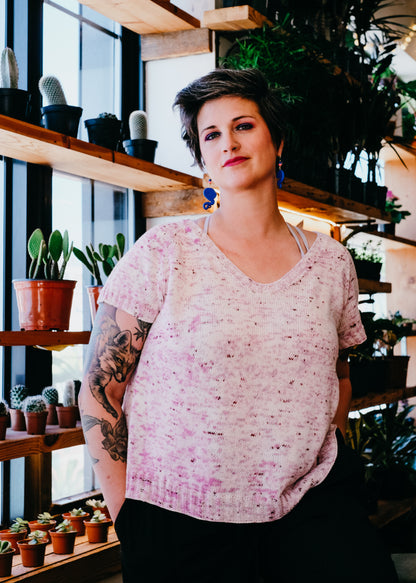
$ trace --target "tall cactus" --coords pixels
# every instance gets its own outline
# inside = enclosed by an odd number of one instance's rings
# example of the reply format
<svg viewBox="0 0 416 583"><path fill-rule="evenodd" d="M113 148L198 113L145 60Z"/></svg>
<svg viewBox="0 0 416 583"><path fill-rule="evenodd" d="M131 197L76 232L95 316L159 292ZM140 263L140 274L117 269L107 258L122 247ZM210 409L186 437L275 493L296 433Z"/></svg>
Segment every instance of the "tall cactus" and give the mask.
<svg viewBox="0 0 416 583"><path fill-rule="evenodd" d="M137 110L130 113L129 119L130 139L147 139L147 113L141 110Z"/></svg>
<svg viewBox="0 0 416 583"><path fill-rule="evenodd" d="M12 49L7 47L3 49L1 54L0 65L0 87L5 88L12 88L17 89L18 87L19 71L15 55Z"/></svg>
<svg viewBox="0 0 416 583"><path fill-rule="evenodd" d="M76 404L75 397L75 385L73 381L66 381L64 387L62 398L62 404L66 407L73 406Z"/></svg>
<svg viewBox="0 0 416 583"><path fill-rule="evenodd" d="M45 102L45 105L66 105L67 103L64 92L61 85L60 81L54 76L42 76L39 81L39 89Z"/></svg>

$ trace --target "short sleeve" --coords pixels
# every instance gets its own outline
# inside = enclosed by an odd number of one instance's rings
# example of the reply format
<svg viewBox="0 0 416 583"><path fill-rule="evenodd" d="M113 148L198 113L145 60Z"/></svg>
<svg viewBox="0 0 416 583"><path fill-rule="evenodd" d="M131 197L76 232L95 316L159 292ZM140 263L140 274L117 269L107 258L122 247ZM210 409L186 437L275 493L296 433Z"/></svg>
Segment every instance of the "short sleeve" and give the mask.
<svg viewBox="0 0 416 583"><path fill-rule="evenodd" d="M346 284L344 290L344 303L340 322L338 327L339 345L340 350L360 344L366 340L366 334L362 323L358 303L359 287L355 268L349 252L345 248L346 260L346 269L345 280Z"/></svg>
<svg viewBox="0 0 416 583"><path fill-rule="evenodd" d="M168 251L169 242L161 229L155 227L145 233L121 259L111 273L100 294L99 303L104 302L123 310L141 320L149 323L153 323L160 310L164 300L166 283L166 278L164 274L164 268Z"/></svg>

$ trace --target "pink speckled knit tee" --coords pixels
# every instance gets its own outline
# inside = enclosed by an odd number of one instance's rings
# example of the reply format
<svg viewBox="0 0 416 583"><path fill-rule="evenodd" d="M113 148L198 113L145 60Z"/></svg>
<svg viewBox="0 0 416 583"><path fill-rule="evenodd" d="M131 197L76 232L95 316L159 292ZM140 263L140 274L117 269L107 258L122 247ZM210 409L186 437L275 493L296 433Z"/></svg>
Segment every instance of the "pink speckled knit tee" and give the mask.
<svg viewBox="0 0 416 583"><path fill-rule="evenodd" d="M242 523L271 521L289 512L309 489L322 481L332 467L337 451L335 428L331 423L337 408L338 384L336 365L339 350L365 341L357 304L358 287L354 268L349 253L342 245L320 233L307 254L278 281L267 284L255 282L239 270L218 248L193 220L186 220L152 228L143 235L118 264L103 289L100 299L152 324L138 367L126 391L124 405L128 426L127 496L205 520Z"/></svg>

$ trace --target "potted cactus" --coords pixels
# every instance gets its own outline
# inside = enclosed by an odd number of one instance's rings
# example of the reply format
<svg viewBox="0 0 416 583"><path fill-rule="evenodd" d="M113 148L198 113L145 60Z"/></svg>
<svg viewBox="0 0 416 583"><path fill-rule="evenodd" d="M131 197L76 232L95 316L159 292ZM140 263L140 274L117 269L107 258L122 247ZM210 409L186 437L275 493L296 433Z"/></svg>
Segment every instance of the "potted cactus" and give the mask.
<svg viewBox="0 0 416 583"><path fill-rule="evenodd" d="M65 384L62 397L62 404L58 404L56 408L59 426L62 428L72 428L76 426L79 411L76 403L75 390L75 385L74 381L67 381Z"/></svg>
<svg viewBox="0 0 416 583"><path fill-rule="evenodd" d="M42 391L42 395L47 404L47 408L48 412L47 421L46 420L47 425L58 425L58 419L56 409L57 404L59 399L58 392L56 388L52 386L47 386Z"/></svg>
<svg viewBox="0 0 416 583"><path fill-rule="evenodd" d="M25 416L27 433L33 435L45 434L46 422L48 414L46 402L41 395L36 395L32 396L28 396L24 401L22 407Z"/></svg>
<svg viewBox="0 0 416 583"><path fill-rule="evenodd" d="M24 90L18 89L19 71L15 55L12 49L7 47L2 50L0 61L0 114L5 115L25 121L29 110L30 93Z"/></svg>
<svg viewBox="0 0 416 583"><path fill-rule="evenodd" d="M70 521L65 518L58 526L50 531L50 534L52 541L53 552L56 554L69 554L73 553L74 549L75 539L77 535L77 531L73 527Z"/></svg>
<svg viewBox="0 0 416 583"><path fill-rule="evenodd" d="M89 543L100 543L107 542L108 536L108 528L112 523L111 519L106 516L100 509L94 511L93 515L90 520L84 520L84 523Z"/></svg>
<svg viewBox="0 0 416 583"><path fill-rule="evenodd" d="M70 315L73 293L76 281L64 279L65 270L73 248L73 243L69 241L68 233L65 229L63 236L59 230L52 231L47 244L40 228L33 231L28 241L28 252L31 259L29 270L29 279L12 280L16 292L19 314L19 325L22 330L67 330L69 326Z"/></svg>
<svg viewBox="0 0 416 583"><path fill-rule="evenodd" d="M73 528L76 532L78 537L85 534L85 527L84 522L90 515L81 508L74 508L70 511L62 514L62 517L70 522Z"/></svg>
<svg viewBox="0 0 416 583"><path fill-rule="evenodd" d="M121 136L122 122L113 114L104 112L99 114L97 118L88 119L84 121L84 124L87 129L89 142L101 146L108 148L115 151L118 147Z"/></svg>
<svg viewBox="0 0 416 583"><path fill-rule="evenodd" d="M98 247L98 251L94 248L92 243L86 246L85 253L80 249L74 247L73 252L76 258L80 260L85 265L96 281L96 286L86 286L89 296L91 317L93 322L94 320L98 306L98 298L103 284L99 265L101 262L104 275L108 277L113 269L116 263L123 256L125 247L125 236L121 233L117 233L116 238L116 243L113 245L99 243Z"/></svg>
<svg viewBox="0 0 416 583"><path fill-rule="evenodd" d="M22 540L27 537L29 529L27 521L19 517L17 517L8 529L2 530L0 532L0 541L9 541L16 554L20 553L17 543L20 540Z"/></svg>
<svg viewBox="0 0 416 583"><path fill-rule="evenodd" d="M12 567L13 555L16 553L9 541L4 540L0 540L0 578L4 577L8 577L11 575Z"/></svg>
<svg viewBox="0 0 416 583"><path fill-rule="evenodd" d="M37 520L29 521L29 526L31 531L43 531L46 535L46 542L50 542L50 538L49 531L56 526L56 520L54 520L49 512L39 513L37 517Z"/></svg>
<svg viewBox="0 0 416 583"><path fill-rule="evenodd" d="M127 154L150 162L154 162L155 152L158 142L153 140L147 139L147 114L141 110L134 110L129 117L129 121L130 139L122 141L124 149Z"/></svg>
<svg viewBox="0 0 416 583"><path fill-rule="evenodd" d="M4 400L0 400L0 441L5 439L6 435L6 432L9 420L9 410L8 403Z"/></svg>
<svg viewBox="0 0 416 583"><path fill-rule="evenodd" d="M24 400L29 394L29 390L26 386L22 384L18 384L13 386L10 391L10 407L11 429L15 431L26 431L26 424L24 415L22 409L22 405Z"/></svg>
<svg viewBox="0 0 416 583"><path fill-rule="evenodd" d="M17 543L20 550L22 565L25 567L38 567L44 565L45 552L48 542L47 537L47 533L41 530L35 530L28 535L28 537L22 540Z"/></svg>
<svg viewBox="0 0 416 583"><path fill-rule="evenodd" d="M60 82L55 76L45 75L39 81L39 89L44 101L44 105L41 109L42 119L42 123L45 128L65 134L72 137L77 137L80 117L83 111L81 107L73 106L67 104L66 98Z"/></svg>

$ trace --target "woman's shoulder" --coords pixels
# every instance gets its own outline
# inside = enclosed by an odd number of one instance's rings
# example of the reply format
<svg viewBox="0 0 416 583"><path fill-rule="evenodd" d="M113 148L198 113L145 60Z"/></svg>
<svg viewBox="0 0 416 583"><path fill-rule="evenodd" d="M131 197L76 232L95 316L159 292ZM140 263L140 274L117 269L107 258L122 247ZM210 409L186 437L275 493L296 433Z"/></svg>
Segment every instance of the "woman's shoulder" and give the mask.
<svg viewBox="0 0 416 583"><path fill-rule="evenodd" d="M193 220L189 219L182 219L154 225L147 230L144 234L139 237L135 244L141 246L145 245L164 244L170 244L176 240L180 240L187 237L195 228L198 229L197 223Z"/></svg>

